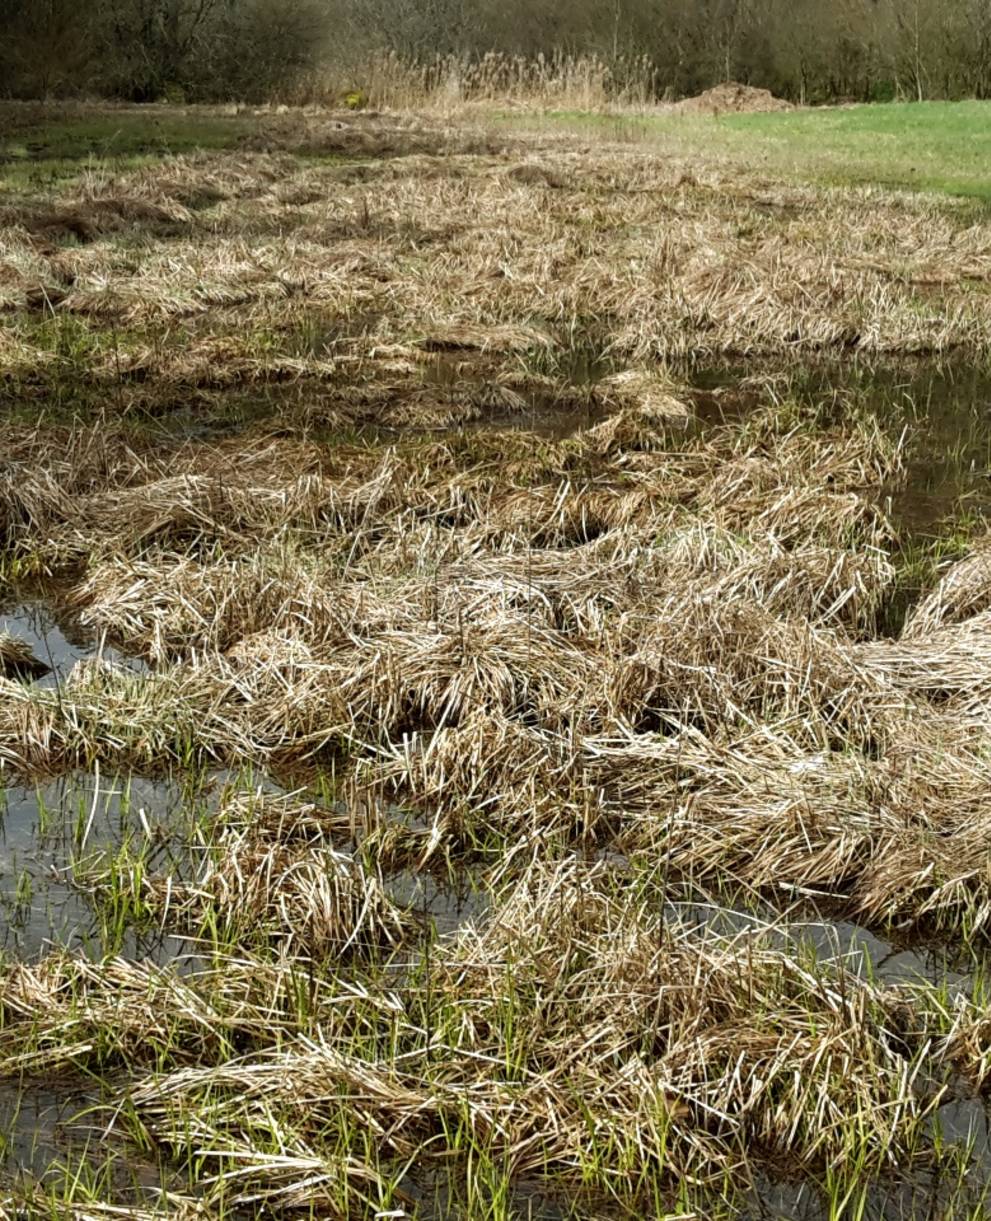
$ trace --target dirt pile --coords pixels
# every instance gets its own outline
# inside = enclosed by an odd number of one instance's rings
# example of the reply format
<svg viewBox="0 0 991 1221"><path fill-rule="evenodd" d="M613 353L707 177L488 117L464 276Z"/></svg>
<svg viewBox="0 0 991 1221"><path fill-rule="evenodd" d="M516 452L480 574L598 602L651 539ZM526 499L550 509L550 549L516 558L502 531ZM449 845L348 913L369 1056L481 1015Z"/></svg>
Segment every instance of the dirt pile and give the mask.
<svg viewBox="0 0 991 1221"><path fill-rule="evenodd" d="M695 97L689 98L677 103L675 109L684 113L719 115L727 113L769 113L794 109L791 103L777 97L767 90L733 82L725 82L710 89Z"/></svg>

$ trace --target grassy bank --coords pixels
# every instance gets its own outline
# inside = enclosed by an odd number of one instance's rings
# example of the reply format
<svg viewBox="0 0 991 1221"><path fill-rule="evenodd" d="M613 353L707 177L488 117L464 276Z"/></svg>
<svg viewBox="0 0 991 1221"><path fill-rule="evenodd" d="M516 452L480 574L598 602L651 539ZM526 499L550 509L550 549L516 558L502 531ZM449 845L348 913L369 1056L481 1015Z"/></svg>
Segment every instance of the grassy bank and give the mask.
<svg viewBox="0 0 991 1221"><path fill-rule="evenodd" d="M902 190L931 192L986 202L991 196L991 177L987 170L991 146L987 123L991 109L987 102L897 103L797 109L778 113L704 115L682 114L670 109L592 113L557 111L531 121L535 129L563 128L650 147L690 161L694 156L709 164L715 161L789 180L835 186L878 186ZM506 113L505 122L519 123L518 116Z"/></svg>

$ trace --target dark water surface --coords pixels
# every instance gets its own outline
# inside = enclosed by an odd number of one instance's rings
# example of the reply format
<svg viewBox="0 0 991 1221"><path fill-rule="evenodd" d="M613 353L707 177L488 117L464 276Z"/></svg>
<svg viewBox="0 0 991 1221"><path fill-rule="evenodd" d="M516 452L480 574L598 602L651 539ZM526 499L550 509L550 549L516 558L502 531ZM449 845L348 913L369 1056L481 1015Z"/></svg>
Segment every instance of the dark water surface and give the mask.
<svg viewBox="0 0 991 1221"><path fill-rule="evenodd" d="M50 597L40 593L28 597L22 596L10 605L0 605L0 630L27 642L35 658L48 668L48 672L35 680L38 685L51 688L63 685L73 667L82 661L98 657L111 664L139 672L147 672L147 666L140 659L127 656L104 641L94 639L92 633L87 632L72 615L60 611Z"/></svg>
<svg viewBox="0 0 991 1221"><path fill-rule="evenodd" d="M73 881L73 865L93 853L119 845L125 835L166 841L182 810L182 793L176 782L138 777L103 777L96 773L73 772L33 785L10 785L0 792L0 893L4 898L0 916L0 948L23 959L36 959L54 945L86 951L98 959L107 948L101 945L92 908ZM117 948L129 957L170 958L183 951L176 940L168 937L139 938L129 929L127 945Z"/></svg>
<svg viewBox="0 0 991 1221"><path fill-rule="evenodd" d="M775 396L813 402L822 421L841 423L852 411L876 419L886 434L904 437L908 474L881 492L883 502L906 535L933 534L951 517L967 511L985 517L991 510L991 367L948 357L944 362L918 361L879 364L853 358L844 361L828 360L800 367L736 364L682 371L697 392L696 408L704 427L743 417Z"/></svg>

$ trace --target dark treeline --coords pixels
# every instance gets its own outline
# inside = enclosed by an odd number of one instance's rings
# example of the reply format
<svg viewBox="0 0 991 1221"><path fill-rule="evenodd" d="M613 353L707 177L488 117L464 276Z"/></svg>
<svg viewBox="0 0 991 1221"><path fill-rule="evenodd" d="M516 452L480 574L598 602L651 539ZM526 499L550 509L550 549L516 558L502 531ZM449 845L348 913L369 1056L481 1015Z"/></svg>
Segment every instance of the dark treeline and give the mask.
<svg viewBox="0 0 991 1221"><path fill-rule="evenodd" d="M81 94L92 94L138 101L260 99L276 95L316 67L327 27L328 6L320 0L0 0L0 94L27 98Z"/></svg>
<svg viewBox="0 0 991 1221"><path fill-rule="evenodd" d="M362 88L361 66L374 52L391 51L405 63L470 62L492 52L507 57L593 56L616 69L609 75L618 90L633 66L655 96L687 95L729 78L765 87L796 101L991 96L991 0L268 0L0 0L0 94L25 97L94 94L132 99L245 100L326 95L336 87Z"/></svg>

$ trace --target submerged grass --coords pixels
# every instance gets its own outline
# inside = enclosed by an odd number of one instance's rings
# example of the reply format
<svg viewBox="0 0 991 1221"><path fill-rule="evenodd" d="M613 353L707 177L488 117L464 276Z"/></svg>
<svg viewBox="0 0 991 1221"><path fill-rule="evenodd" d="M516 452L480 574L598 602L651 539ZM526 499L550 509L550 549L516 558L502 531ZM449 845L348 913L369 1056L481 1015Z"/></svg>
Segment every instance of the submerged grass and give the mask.
<svg viewBox="0 0 991 1221"><path fill-rule="evenodd" d="M61 830L64 852L51 866L92 915L88 940L0 961L1 1074L21 1096L61 1071L98 1083L97 1142L31 1180L3 1164L0 1210L43 1216L520 1216L539 1192L555 1217L741 1216L771 1181L813 1193L827 1216L870 1215L875 1201L938 1175L944 1215L980 1215L971 1154L939 1127L958 1092L983 1090L991 1072L984 955L991 923L988 841L991 580L973 434L939 471L973 468L965 505L947 499L915 530L905 506L931 451L930 405L860 379L753 366L715 384L658 356L931 351L984 344L983 227L923 200L813 191L658 163L637 148L605 145L591 157L561 138L495 151L476 134L364 118L362 165L313 166L281 150L202 153L80 182L6 208L0 242L5 420L0 437L0 570L12 605L24 580L46 573L93 655L39 683L43 661L16 629L0 635L0 766L7 782L89 770L98 781L74 807L37 805L39 840ZM817 954L794 932L824 912L882 934L941 938L979 963L968 982L887 983L843 953ZM98 835L99 775L184 776L179 816L157 819L128 801L112 835ZM5 910L9 924L31 919L44 872L24 868ZM449 887L477 900L443 921L425 896ZM122 1156L152 1164L152 1179L122 1184L108 1167ZM156 935L181 955L138 953Z"/></svg>

